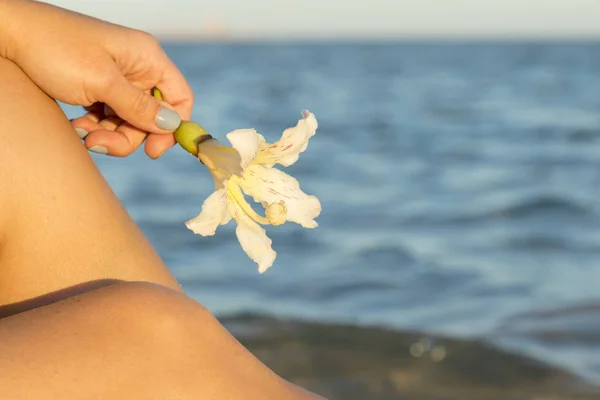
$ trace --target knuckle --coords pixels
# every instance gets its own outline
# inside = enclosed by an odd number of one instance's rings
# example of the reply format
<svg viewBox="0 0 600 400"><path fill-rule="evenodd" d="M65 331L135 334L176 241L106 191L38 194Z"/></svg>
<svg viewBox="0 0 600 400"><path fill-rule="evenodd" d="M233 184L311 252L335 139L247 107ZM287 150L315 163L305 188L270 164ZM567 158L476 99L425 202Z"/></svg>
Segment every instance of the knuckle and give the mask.
<svg viewBox="0 0 600 400"><path fill-rule="evenodd" d="M152 34L144 31L139 30L135 30L134 33L135 37L139 42L151 47L160 48L159 40Z"/></svg>

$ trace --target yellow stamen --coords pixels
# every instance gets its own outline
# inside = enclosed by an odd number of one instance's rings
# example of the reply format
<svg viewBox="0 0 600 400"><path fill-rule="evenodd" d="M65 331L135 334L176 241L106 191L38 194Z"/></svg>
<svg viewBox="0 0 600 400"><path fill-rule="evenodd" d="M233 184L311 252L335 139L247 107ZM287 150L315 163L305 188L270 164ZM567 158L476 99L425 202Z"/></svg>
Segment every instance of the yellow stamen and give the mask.
<svg viewBox="0 0 600 400"><path fill-rule="evenodd" d="M239 186L235 183L236 177L232 176L227 184L227 189L228 193L251 219L260 224L269 225L270 221L266 218L261 216L255 212L245 199L243 194Z"/></svg>

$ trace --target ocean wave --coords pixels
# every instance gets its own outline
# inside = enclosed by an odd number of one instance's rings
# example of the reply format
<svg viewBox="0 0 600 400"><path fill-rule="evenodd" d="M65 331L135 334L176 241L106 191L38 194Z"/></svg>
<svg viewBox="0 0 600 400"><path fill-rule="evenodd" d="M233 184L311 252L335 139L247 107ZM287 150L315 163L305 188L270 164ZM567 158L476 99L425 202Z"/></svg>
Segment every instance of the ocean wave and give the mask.
<svg viewBox="0 0 600 400"><path fill-rule="evenodd" d="M591 243L584 243L584 241L578 238L570 238L540 234L531 234L526 236L516 235L504 241L499 247L508 250L524 251L561 252L568 252L580 254L600 254L600 245L596 245Z"/></svg>
<svg viewBox="0 0 600 400"><path fill-rule="evenodd" d="M506 319L498 330L504 334L524 336L558 344L574 343L580 345L588 343L600 344L600 301L552 309L543 309L525 313L520 313Z"/></svg>
<svg viewBox="0 0 600 400"><path fill-rule="evenodd" d="M532 216L546 215L551 218L564 217L585 217L591 213L591 209L575 201L556 196L540 196L533 198L525 198L507 205L499 206L489 210L477 213L460 215L455 217L450 218L450 222L477 222L489 220L506 220L519 219Z"/></svg>

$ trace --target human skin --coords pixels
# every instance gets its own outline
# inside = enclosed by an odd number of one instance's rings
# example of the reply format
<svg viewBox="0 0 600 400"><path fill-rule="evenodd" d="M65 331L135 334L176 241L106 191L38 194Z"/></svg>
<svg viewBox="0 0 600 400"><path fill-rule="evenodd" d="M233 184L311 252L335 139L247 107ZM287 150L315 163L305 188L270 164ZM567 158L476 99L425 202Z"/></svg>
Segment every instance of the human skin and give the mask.
<svg viewBox="0 0 600 400"><path fill-rule="evenodd" d="M62 56L65 69L76 62L78 54L69 47L64 55L60 50L39 49L39 55L48 51L46 63L39 61L41 72L32 61L36 51L26 56L10 38L11 46L2 46L0 64L0 283L0 397L13 400L96 399L286 399L295 400L320 398L287 382L268 369L233 338L205 308L187 296L116 197L85 149L100 142L121 156L140 145L147 134L146 152L155 157L171 146L172 135L154 126L154 113L161 104L146 102L151 111L130 112L133 103L93 94L103 89L69 81L83 65L58 78ZM102 23L47 6L24 1L0 0L0 19L12 21L22 17L27 24L43 23L51 27L64 27L71 34L89 29L102 37ZM56 97L71 104L90 105L100 101L109 105L131 125L131 130L110 130L100 126L82 143L56 102ZM158 85L182 118L189 114L192 100L178 84L179 78L167 79L163 73L160 78L135 83L144 94L148 85ZM11 34L3 37L20 37L31 46L53 46L59 38L51 35L55 28L40 27L37 33L44 40ZM126 29L107 24L107 31L123 29L124 35L131 34ZM83 37L78 38L86 48L95 48ZM93 115L78 123L94 123ZM87 29L76 27L83 20ZM1 17L10 10L10 18Z"/></svg>
<svg viewBox="0 0 600 400"><path fill-rule="evenodd" d="M145 150L150 157L157 158L175 143L171 130L162 129L154 122L161 106L173 109L185 120L189 120L193 105L193 94L188 84L175 65L166 55L156 39L147 33L126 28L46 4L25 0L0 0L0 55L16 63L36 85L53 98L68 104L90 107L92 113L83 118L73 122L74 127L83 127L90 133L85 141L86 147L105 146L111 156L127 156L145 141ZM162 91L164 99L162 103L151 96L149 90L156 86ZM114 118L111 113L105 115L99 104L105 104L121 118Z"/></svg>

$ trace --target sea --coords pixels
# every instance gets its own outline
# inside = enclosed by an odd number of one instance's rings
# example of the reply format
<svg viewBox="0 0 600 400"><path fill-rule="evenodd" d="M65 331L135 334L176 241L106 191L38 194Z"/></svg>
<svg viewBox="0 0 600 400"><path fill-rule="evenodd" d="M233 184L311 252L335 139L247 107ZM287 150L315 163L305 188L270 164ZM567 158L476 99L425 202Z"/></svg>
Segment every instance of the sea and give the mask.
<svg viewBox="0 0 600 400"><path fill-rule="evenodd" d="M165 43L165 49L187 79L196 96L193 118L215 137L226 142L225 134L237 128L254 128L269 141L277 140L285 128L294 126L306 108L315 114L320 127L297 163L283 170L298 179L304 191L322 200L319 227L311 231L294 224L266 228L278 255L273 267L262 275L240 248L233 223L219 228L214 237L201 238L187 229L183 223L199 213L204 200L213 190L213 181L204 166L177 146L153 162L141 150L124 159L92 155L108 182L189 295L220 317L249 313L301 321L417 331L489 343L509 352L538 360L592 382L600 382L600 42L452 42L404 41L400 42L224 43ZM76 109L67 109L70 118L82 114Z"/></svg>

